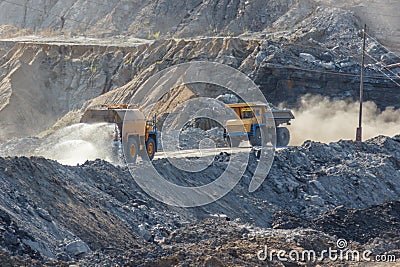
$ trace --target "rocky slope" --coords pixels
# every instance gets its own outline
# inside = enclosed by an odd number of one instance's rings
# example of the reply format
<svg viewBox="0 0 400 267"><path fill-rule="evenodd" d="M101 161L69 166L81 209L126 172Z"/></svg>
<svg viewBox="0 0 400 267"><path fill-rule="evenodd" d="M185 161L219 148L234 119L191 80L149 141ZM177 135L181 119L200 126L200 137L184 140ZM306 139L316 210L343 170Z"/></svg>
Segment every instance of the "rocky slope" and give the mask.
<svg viewBox="0 0 400 267"><path fill-rule="evenodd" d="M295 106L300 97L306 94L319 94L335 99L354 98L358 96L362 20L357 10L365 11L365 7L358 2L350 3L351 8L344 3L338 3L339 7L328 1L279 1L271 0L266 3L259 1L190 1L132 2L120 1L101 3L94 1L22 1L17 4L10 0L0 2L0 12L8 11L1 16L0 24L11 23L16 26L1 26L5 29L16 32L15 27L30 28L37 31L59 28L60 13L65 19L65 30L87 32L100 36L104 33L116 36L108 39L90 38L66 34L49 37L27 36L18 38L2 39L0 46L0 117L3 126L0 130L0 140L36 135L45 130L67 113L74 110L56 127L61 127L79 120L77 109L86 108L85 102L100 96L91 104L127 102L143 81L153 74L172 65L195 60L215 61L235 67L253 79L273 105L285 102L288 107ZM380 108L391 106L398 107L399 99L396 84L389 80L375 77L381 75L381 71L394 77L400 68L393 67L388 71L369 57L365 90L366 100L375 101ZM367 52L375 59L386 65L399 63L400 58L369 38L367 44ZM131 38L130 34L146 38L149 30L151 41ZM195 92L180 92L183 101ZM214 35L213 31L226 37L201 37L201 35ZM168 38L172 36L190 36L186 39ZM82 11L92 16L82 16ZM230 37L240 33L240 38ZM380 5L372 0L371 5ZM209 88L208 92L219 90ZM78 19L86 20L83 24Z"/></svg>
<svg viewBox="0 0 400 267"><path fill-rule="evenodd" d="M100 160L73 167L67 167L43 158L0 158L1 192L0 196L1 218L0 244L10 253L16 255L26 255L39 260L48 259L68 260L81 257L93 251L98 260L107 262L108 256L102 259L102 255L108 251L131 251L126 257L131 260L144 263L151 258L155 259L177 253L192 253L183 248L190 243L196 242L184 225L191 222L196 223L217 213L222 220L235 220L239 226L248 223L257 227L266 228L272 226L279 228L307 227L365 244L378 237L386 236L398 240L397 226L399 221L398 203L369 209L370 206L399 199L400 191L399 177L400 147L399 138L378 137L362 144L344 141L328 145L309 142L298 148L292 148L278 151L272 169L262 187L254 193L248 193L249 179L255 167L256 159L251 157L248 168L241 181L233 191L219 201L203 207L187 209L173 208L150 199L136 184L126 167L117 167ZM207 172L191 174L177 171L164 159L154 161L155 168L170 181L191 186L210 182L225 168L228 162L217 159ZM343 230L363 222L366 217L374 221L373 225L347 235ZM216 237L201 237L200 233L193 234L199 238L224 243L223 235L210 231ZM229 235L226 240L234 240L250 230L246 227L237 237ZM259 230L267 236L274 234L272 230ZM244 256L246 252L238 250L236 254ZM194 253L201 249L201 241ZM199 230L205 233L200 223ZM111 258L115 259L116 255L111 253ZM229 258L223 260L236 262ZM291 220L289 214L295 214ZM139 164L133 168L141 168Z"/></svg>
<svg viewBox="0 0 400 267"><path fill-rule="evenodd" d="M133 34L140 37L157 38L161 36L185 36L216 35L222 32L236 34L251 31L259 31L271 26L273 22L286 13L290 8L298 5L297 1L278 1L274 0L262 1L246 1L242 0L232 1L221 0L213 1L160 1L156 2L150 1L108 1L104 3L93 0L81 0L77 1L52 1L48 2L36 1L24 1L17 3L13 1L1 1L2 9L8 12L2 14L0 24L11 24L18 27L30 29L34 31L47 30L56 30L75 31L98 35L106 35Z"/></svg>
<svg viewBox="0 0 400 267"><path fill-rule="evenodd" d="M155 1L122 1L112 0L105 2L100 2L96 0L60 1L25 0L21 1L5 0L0 2L0 24L13 26L1 26L4 33L15 34L15 27L34 32L42 31L47 34L62 31L88 34L98 36L134 35L138 37L153 39L175 36L182 37L206 35L234 35L251 32L287 30L295 28L296 24L315 16L317 7L339 8L353 12L371 27L371 30L390 45L398 48L399 31L395 26L399 21L396 11L399 7L397 1L356 0L348 1L312 0L302 1L275 0L261 1L229 0L195 1L177 1L171 0Z"/></svg>
<svg viewBox="0 0 400 267"><path fill-rule="evenodd" d="M77 44L71 45L64 45L60 43L47 44L19 42L14 41L3 43L0 73L1 77L0 92L0 117L4 125L0 133L2 139L35 135L48 128L68 112L87 107L84 103L97 97L91 104L128 102L143 81L159 71L175 64L196 60L216 61L236 68L248 75L259 85L269 101L275 104L285 102L288 107L294 106L302 95L309 93L323 95L339 99L350 97L356 98L358 89L357 60L350 50L336 48L323 43L311 44L313 48L303 46L301 39L290 39L293 44L265 39L259 40L252 40L237 38L205 38L193 40L174 39L156 41L149 44L134 44L130 46L86 45ZM396 85L392 81L367 78L365 88L366 99L377 102L378 107L397 106L399 102ZM75 112L68 115L65 123L79 122L79 116ZM372 42L370 53L375 53L376 57L385 55L385 50L376 50ZM182 101L198 92L184 92L180 97ZM309 61L300 56L311 52L315 60ZM368 75L379 75L377 71L372 67L367 70ZM207 91L212 92L215 98L221 92L212 88ZM348 76L339 75L328 71L350 73ZM331 42L322 38L320 42ZM329 66L330 70L326 71L325 66Z"/></svg>
<svg viewBox="0 0 400 267"><path fill-rule="evenodd" d="M1 60L0 109L1 119L3 123L2 134L7 137L17 137L34 135L49 127L60 117L69 111L81 107L84 102L100 95L110 90L112 86L123 85L134 74L127 71L120 70L120 76L116 74L126 54L123 48L93 47L70 47L58 45L11 44L6 44L5 52ZM112 82L115 77L119 78Z"/></svg>

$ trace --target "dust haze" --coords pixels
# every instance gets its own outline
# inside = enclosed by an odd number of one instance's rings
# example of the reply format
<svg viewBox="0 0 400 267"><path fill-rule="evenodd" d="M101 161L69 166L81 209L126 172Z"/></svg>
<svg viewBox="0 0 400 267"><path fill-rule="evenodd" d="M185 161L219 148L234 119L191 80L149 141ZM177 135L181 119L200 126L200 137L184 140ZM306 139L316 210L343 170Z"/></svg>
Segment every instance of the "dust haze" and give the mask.
<svg viewBox="0 0 400 267"><path fill-rule="evenodd" d="M308 95L301 98L299 108L293 110L296 119L292 121L292 125L288 127L291 133L291 141L290 145L301 145L304 141L309 140L324 142L330 142L337 141L341 139L355 139L356 129L358 125L359 103L343 100L331 100L325 97ZM385 135L391 137L400 133L400 109L387 108L381 112L374 102L365 102L363 110L363 140L369 139L378 135Z"/></svg>
<svg viewBox="0 0 400 267"><path fill-rule="evenodd" d="M332 7L338 7L352 10L356 16L360 18L361 22L367 24L367 31L374 34L380 41L391 49L397 52L400 52L400 28L394 26L400 24L400 16L398 16L398 11L400 8L400 1L396 0L382 0L384 1L373 0L314 0L314 2L320 5L326 5Z"/></svg>
<svg viewBox="0 0 400 267"><path fill-rule="evenodd" d="M55 160L64 165L71 165L82 164L88 160L102 159L107 161L114 162L115 157L114 153L116 148L113 140L115 132L115 125L106 123L90 124L79 123L58 130L47 137L41 138L29 137L10 141L0 145L0 156L4 157L9 156L37 156Z"/></svg>
<svg viewBox="0 0 400 267"><path fill-rule="evenodd" d="M71 165L82 164L87 160L103 159L104 160L112 161L113 141L112 143L115 128L113 124L102 123L92 124L85 124L81 123L72 125L57 131L50 136L44 139L40 147L35 150L35 154L51 159L57 160L59 162L66 165Z"/></svg>

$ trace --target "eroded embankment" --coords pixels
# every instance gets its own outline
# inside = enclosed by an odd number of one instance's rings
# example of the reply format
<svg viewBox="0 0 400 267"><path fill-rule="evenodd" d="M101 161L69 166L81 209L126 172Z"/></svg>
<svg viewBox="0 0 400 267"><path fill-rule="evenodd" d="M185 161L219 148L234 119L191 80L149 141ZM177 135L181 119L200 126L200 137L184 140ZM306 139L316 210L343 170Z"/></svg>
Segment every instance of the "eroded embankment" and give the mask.
<svg viewBox="0 0 400 267"><path fill-rule="evenodd" d="M358 58L353 55L354 51L342 50L338 51L323 44L304 44L303 37L291 36L290 42L262 39L247 39L228 37L210 38L157 40L150 43L135 43L130 46L120 46L87 44L65 44L54 42L50 44L41 43L7 42L2 44L0 64L0 118L2 122L0 141L9 140L10 138L32 136L46 130L66 114L70 112L56 127L62 127L78 121L81 110L91 104L116 103L128 103L142 83L152 75L163 69L180 63L192 61L210 61L222 63L235 68L252 78L266 96L267 100L275 104L285 102L287 107L295 106L300 97L306 94L315 94L342 99L348 97L356 98L359 85L355 75L338 75L334 73L358 73ZM397 90L394 84L390 81L369 78L365 81L366 99L377 103L378 107L396 106L399 102ZM204 88L200 93L193 90L181 90L171 95L183 101L197 94L204 96L215 95L216 88ZM386 51L371 48L369 52L378 57L385 55ZM312 53L313 61L308 61L299 56L303 53ZM369 75L378 75L372 67L367 70ZM163 99L170 105L177 104L170 99ZM332 67L328 72L323 67L325 63ZM371 47L377 46L371 43Z"/></svg>

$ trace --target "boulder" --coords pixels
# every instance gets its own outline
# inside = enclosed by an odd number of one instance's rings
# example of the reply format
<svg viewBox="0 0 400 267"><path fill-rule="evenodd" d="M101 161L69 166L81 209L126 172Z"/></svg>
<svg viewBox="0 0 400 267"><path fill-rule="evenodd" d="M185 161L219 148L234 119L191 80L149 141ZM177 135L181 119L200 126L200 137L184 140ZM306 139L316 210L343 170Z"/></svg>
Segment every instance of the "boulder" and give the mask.
<svg viewBox="0 0 400 267"><path fill-rule="evenodd" d="M65 249L67 254L74 257L80 257L90 252L91 251L87 244L80 240L76 240L78 241L73 241L67 244Z"/></svg>

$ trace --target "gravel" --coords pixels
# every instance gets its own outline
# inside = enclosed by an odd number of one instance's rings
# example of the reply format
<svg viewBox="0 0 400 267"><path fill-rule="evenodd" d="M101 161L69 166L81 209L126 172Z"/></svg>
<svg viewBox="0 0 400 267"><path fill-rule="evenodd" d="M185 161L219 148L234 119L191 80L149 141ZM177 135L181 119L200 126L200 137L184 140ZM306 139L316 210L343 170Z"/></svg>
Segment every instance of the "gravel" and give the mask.
<svg viewBox="0 0 400 267"><path fill-rule="evenodd" d="M326 238L325 246L337 237L344 237L358 245L374 247L378 251L392 244L391 250L399 249L398 237L400 181L399 177L400 159L400 136L392 138L381 136L362 143L344 141L328 144L307 141L302 146L278 150L271 171L262 186L254 193L248 193L249 181L257 159L252 155L243 178L233 191L218 201L203 207L186 209L167 206L148 197L136 184L126 167L113 165L103 160L89 161L79 166L64 166L52 160L32 157L0 158L0 178L2 186L0 196L0 246L9 254L47 262L77 260L87 264L95 258L103 264L130 261L143 264L171 262L194 264L196 257L204 261L216 259L227 264L241 263L247 260L244 249L225 254L215 248L221 246L226 248L236 242L247 244L242 238L251 232L269 239L286 231L299 235L304 228L313 229L315 237ZM210 182L227 167L229 155L219 155L206 172L191 175L175 170L165 158L153 161L157 170L173 182L191 186ZM200 253L205 246L213 247L210 253ZM284 240L281 245L289 245L290 241Z"/></svg>

